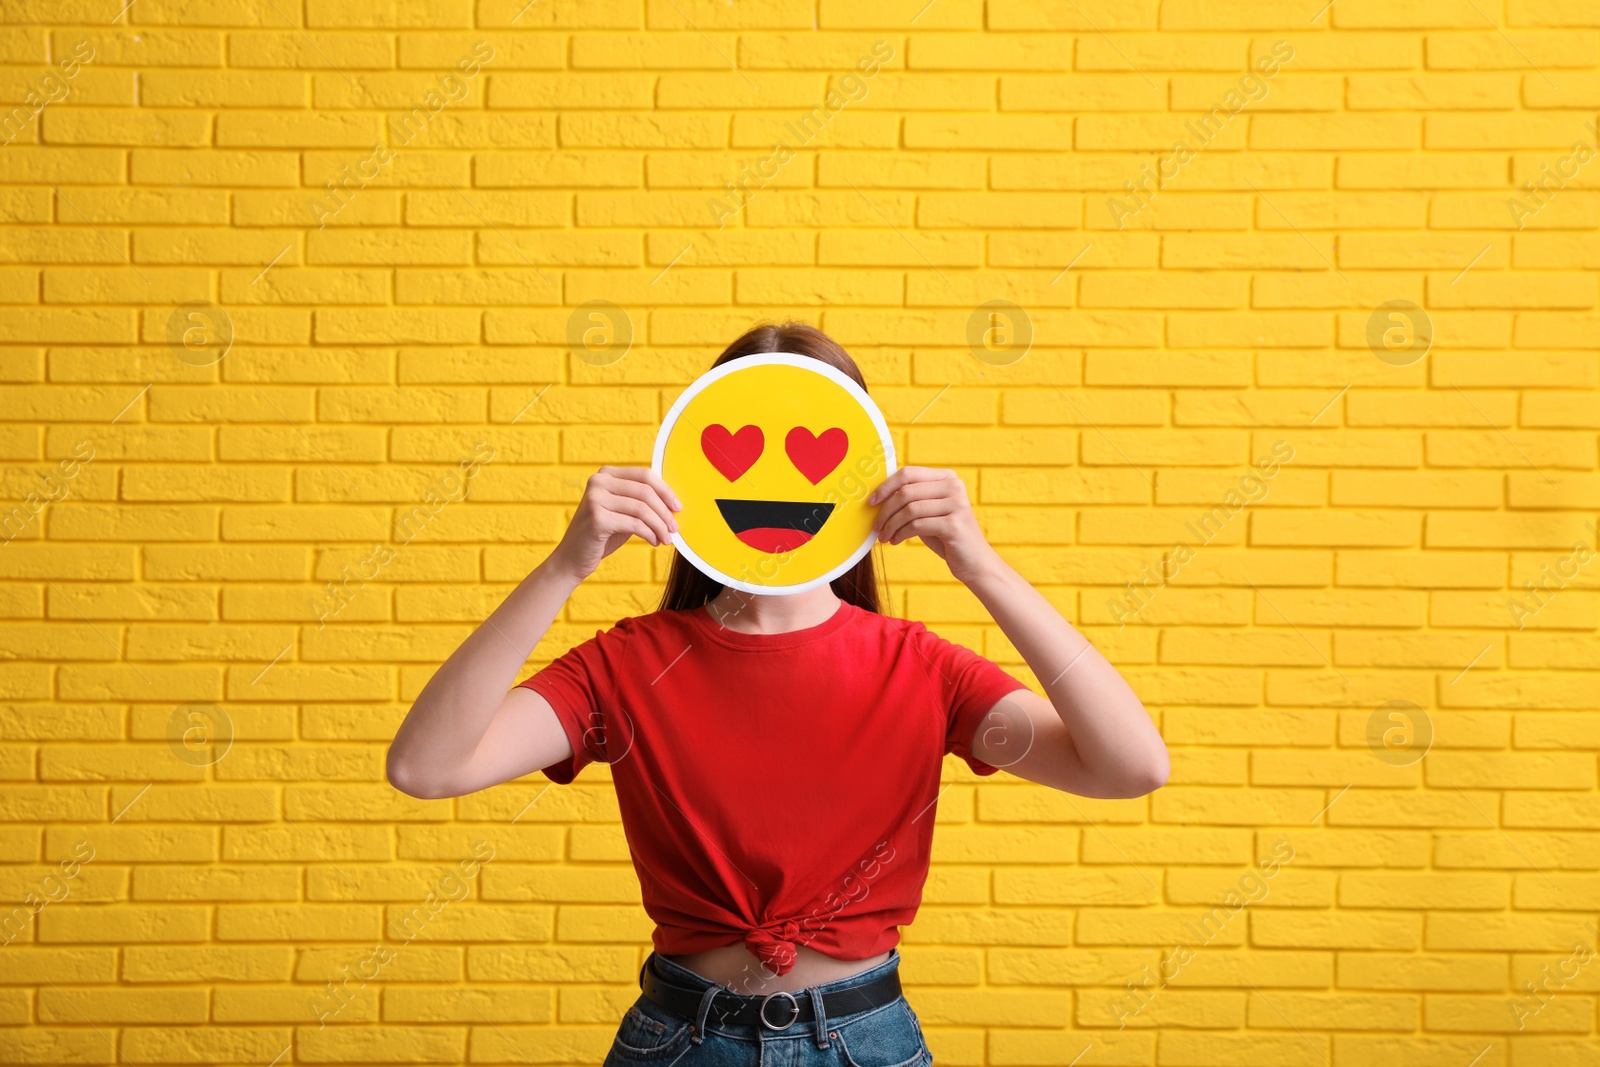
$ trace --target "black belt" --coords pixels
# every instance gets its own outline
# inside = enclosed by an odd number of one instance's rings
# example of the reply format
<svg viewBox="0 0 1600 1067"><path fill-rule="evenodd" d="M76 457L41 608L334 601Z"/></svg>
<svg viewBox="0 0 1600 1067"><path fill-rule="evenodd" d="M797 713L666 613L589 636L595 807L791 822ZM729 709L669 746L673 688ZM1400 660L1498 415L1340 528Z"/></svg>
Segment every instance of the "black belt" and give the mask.
<svg viewBox="0 0 1600 1067"><path fill-rule="evenodd" d="M815 1021L812 997L804 991L779 991L763 996L738 994L719 987L710 1009L720 1023L751 1026L760 1025L770 1030L783 1030L794 1024ZM822 994L823 1010L829 1018L841 1017L884 1005L900 997L902 991L897 968L862 985L832 991ZM670 983L655 973L653 953L641 969L640 985L645 998L692 1021L697 1019L704 991ZM779 1002L768 1007L775 998Z"/></svg>

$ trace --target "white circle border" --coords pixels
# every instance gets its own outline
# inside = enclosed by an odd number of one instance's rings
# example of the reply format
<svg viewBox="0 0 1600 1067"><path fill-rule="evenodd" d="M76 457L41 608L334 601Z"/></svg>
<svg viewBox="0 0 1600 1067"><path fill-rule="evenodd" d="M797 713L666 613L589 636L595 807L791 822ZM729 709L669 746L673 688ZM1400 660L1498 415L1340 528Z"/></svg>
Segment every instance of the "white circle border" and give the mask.
<svg viewBox="0 0 1600 1067"><path fill-rule="evenodd" d="M667 440L686 406L707 387L734 372L757 366L787 366L819 374L845 389L858 402L869 417L885 449L885 479L897 469L898 463L890 430L878 406L858 384L844 373L816 358L784 352L775 352L738 357L701 375L675 401L662 421L653 449L651 470L664 478L662 467ZM705 561L688 546L680 531L671 532L671 541L675 548L699 570L726 586L752 594L789 595L801 593L830 582L857 564L871 549L877 539L873 532L842 563L818 577L794 585L762 585L741 581L725 574Z"/></svg>

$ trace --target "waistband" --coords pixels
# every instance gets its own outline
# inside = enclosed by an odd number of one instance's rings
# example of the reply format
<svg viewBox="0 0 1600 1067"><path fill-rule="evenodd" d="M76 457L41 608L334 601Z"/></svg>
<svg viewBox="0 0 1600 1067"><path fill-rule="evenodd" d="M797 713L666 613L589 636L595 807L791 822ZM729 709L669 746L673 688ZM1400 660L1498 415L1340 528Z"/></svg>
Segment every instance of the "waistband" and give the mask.
<svg viewBox="0 0 1600 1067"><path fill-rule="evenodd" d="M659 994L646 993L651 999L664 998L671 1006L667 1010L694 1023L690 1028L694 1044L702 1042L709 1027L736 1039L760 1041L813 1033L819 1047L828 1048L827 1025L853 1015L878 1010L902 996L897 972L901 957L897 946L884 962L850 976L793 990L769 993L743 993L727 985L713 981L652 951L641 968L639 981L643 989L648 981L659 989ZM780 1002L766 1015L770 1000Z"/></svg>
<svg viewBox="0 0 1600 1067"><path fill-rule="evenodd" d="M746 995L756 995L711 980L652 950L641 969L640 978L642 982L645 967L653 966L657 972L675 984L688 986L700 991L715 985L726 991ZM824 994L868 983L897 969L901 960L900 949L896 946L890 949L890 956L882 963L859 973L842 978L792 991L797 995L802 992L813 990Z"/></svg>

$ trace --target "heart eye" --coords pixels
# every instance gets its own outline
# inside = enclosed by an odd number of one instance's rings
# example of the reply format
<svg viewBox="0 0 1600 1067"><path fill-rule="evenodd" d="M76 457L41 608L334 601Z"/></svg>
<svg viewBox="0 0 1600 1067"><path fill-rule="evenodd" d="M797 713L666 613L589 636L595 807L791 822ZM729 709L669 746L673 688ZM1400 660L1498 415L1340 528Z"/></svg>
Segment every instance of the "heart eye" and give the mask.
<svg viewBox="0 0 1600 1067"><path fill-rule="evenodd" d="M814 485L818 484L842 462L848 452L849 442L847 433L841 428L835 427L827 429L820 435L815 435L806 427L795 427L789 431L785 439L785 450L791 461L804 477Z"/></svg>
<svg viewBox="0 0 1600 1067"><path fill-rule="evenodd" d="M731 432L721 424L712 424L703 430L701 436L701 448L709 462L730 481L736 480L749 470L764 451L764 438L759 426L745 425L736 432Z"/></svg>

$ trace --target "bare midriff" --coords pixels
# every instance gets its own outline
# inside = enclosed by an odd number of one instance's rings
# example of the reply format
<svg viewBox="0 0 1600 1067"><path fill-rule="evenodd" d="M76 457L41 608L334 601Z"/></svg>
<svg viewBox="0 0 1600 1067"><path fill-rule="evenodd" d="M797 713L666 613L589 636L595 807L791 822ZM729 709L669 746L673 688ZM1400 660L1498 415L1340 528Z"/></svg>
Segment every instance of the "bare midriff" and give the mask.
<svg viewBox="0 0 1600 1067"><path fill-rule="evenodd" d="M746 995L763 995L778 991L793 991L850 977L887 961L892 950L866 959L842 961L805 946L798 946L795 964L788 972L780 976L765 968L743 944L739 943L697 953L663 957L712 981L728 987L734 992Z"/></svg>

